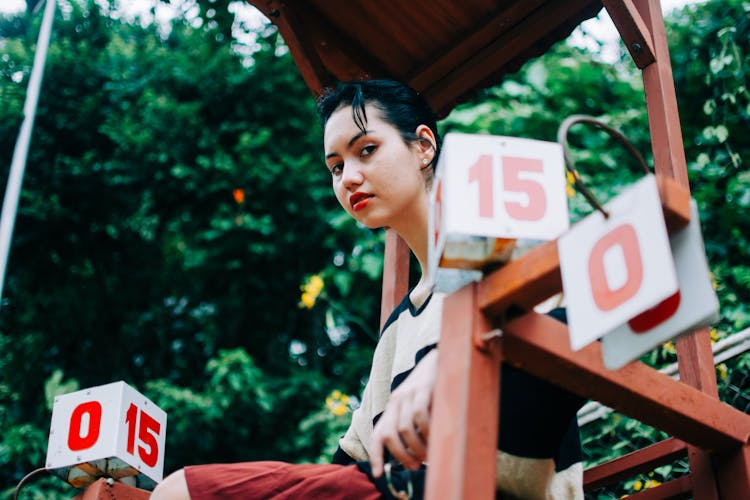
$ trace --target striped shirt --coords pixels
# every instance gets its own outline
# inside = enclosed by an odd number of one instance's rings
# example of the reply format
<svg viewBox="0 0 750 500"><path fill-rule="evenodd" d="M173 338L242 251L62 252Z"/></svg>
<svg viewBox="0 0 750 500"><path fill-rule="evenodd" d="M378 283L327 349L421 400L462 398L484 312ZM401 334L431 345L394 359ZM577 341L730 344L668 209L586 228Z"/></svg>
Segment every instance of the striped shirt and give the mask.
<svg viewBox="0 0 750 500"><path fill-rule="evenodd" d="M581 399L565 390L504 364L501 377L501 422L497 459L497 491L516 497L572 500L583 498L581 453L575 412L584 403ZM353 413L351 425L339 442L339 449L334 457L334 463L361 462L364 470L369 473L367 464L373 428L384 410L391 392L405 379L424 356L438 345L444 295L434 293L418 308L413 305L407 294L385 323L373 357L371 372L358 409ZM550 314L558 319L565 320L563 309ZM416 489L421 492L423 484Z"/></svg>

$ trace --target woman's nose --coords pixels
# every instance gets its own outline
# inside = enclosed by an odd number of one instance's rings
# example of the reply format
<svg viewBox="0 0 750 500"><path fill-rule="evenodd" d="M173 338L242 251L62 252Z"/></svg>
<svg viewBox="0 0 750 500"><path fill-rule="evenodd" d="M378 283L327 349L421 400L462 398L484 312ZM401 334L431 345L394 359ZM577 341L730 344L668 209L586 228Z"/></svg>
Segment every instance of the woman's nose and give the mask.
<svg viewBox="0 0 750 500"><path fill-rule="evenodd" d="M362 172L361 166L355 162L350 162L344 169L342 176L342 181L345 188L350 189L355 188L360 185L361 185L364 179Z"/></svg>

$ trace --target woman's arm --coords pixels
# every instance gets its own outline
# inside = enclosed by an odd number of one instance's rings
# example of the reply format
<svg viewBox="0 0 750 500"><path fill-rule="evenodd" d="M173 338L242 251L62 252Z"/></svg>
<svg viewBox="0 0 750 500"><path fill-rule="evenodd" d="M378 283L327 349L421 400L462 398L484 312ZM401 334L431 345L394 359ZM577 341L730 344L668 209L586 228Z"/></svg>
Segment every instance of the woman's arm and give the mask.
<svg viewBox="0 0 750 500"><path fill-rule="evenodd" d="M383 464L384 448L387 447L391 454L406 467L414 470L418 469L426 458L432 397L437 371L437 349L433 349L421 359L412 372L392 393L381 417L374 428L370 449L370 459L373 476L380 477L383 473Z"/></svg>

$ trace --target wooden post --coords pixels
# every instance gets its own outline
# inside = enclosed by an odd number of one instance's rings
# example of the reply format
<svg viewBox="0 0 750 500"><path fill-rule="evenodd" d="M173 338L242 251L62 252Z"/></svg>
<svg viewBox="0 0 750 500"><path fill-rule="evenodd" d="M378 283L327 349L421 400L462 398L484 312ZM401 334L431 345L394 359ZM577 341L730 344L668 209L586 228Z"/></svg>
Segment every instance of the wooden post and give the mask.
<svg viewBox="0 0 750 500"><path fill-rule="evenodd" d="M635 0L635 4L652 35L656 61L643 69L643 76L652 142L655 167L657 173L674 178L683 187L689 190L689 185L675 90L667 39L659 0ZM709 335L706 328L678 339L676 344L681 381L718 398L717 386ZM689 454L693 492L696 498L711 500L719 498L709 455L700 449L690 445Z"/></svg>
<svg viewBox="0 0 750 500"><path fill-rule="evenodd" d="M445 299L438 359L438 373L433 400L425 499L430 500L494 499L498 431L501 348L499 339L489 340L484 349L477 348L474 338L490 331L491 327L479 310L476 284L469 284Z"/></svg>

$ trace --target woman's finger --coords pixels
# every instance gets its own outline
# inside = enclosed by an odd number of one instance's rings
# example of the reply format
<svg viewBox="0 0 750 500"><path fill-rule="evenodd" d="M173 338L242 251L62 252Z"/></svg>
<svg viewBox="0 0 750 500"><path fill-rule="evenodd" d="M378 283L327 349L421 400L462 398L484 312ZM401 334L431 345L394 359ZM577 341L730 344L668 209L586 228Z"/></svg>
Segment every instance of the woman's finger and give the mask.
<svg viewBox="0 0 750 500"><path fill-rule="evenodd" d="M402 461L405 466L417 469L421 463L419 459L424 458L426 454L426 444L417 430L414 420L415 414L412 405L401 405L398 421L397 430L400 439L408 450L412 459L409 463Z"/></svg>

